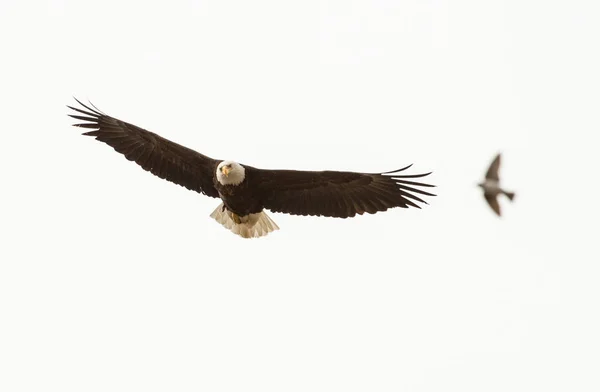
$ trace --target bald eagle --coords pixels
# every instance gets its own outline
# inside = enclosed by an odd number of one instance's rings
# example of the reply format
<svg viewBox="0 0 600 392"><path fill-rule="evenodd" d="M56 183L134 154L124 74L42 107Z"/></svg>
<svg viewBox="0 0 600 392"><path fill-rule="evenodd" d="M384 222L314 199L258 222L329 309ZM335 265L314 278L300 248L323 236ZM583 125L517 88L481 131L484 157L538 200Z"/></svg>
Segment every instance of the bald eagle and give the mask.
<svg viewBox="0 0 600 392"><path fill-rule="evenodd" d="M202 194L221 199L221 203L210 216L232 232L244 238L261 237L280 228L263 210L292 214L345 218L366 213L372 214L396 207L406 208L411 207L421 208L416 202L427 203L415 194L436 196L417 187L433 187L433 185L407 180L426 176L430 174L399 174L413 165L397 170L381 173L368 173L332 171L265 170L227 160L217 160L175 143L151 132L103 113L92 104L88 106L75 99L83 108L66 106L77 113L68 116L84 122L72 125L92 130L82 133L107 144L144 169L161 178Z"/></svg>

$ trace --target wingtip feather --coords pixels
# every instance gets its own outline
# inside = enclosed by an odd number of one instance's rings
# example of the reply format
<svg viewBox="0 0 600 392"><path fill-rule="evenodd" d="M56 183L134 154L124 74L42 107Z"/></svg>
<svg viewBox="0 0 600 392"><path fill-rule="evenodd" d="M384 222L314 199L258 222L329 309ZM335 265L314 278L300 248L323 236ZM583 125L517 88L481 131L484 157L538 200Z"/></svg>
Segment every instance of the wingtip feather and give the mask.
<svg viewBox="0 0 600 392"><path fill-rule="evenodd" d="M378 173L382 175L387 174L391 174L400 172L408 169L414 165L412 163L407 166L400 169L395 170L381 173Z"/></svg>

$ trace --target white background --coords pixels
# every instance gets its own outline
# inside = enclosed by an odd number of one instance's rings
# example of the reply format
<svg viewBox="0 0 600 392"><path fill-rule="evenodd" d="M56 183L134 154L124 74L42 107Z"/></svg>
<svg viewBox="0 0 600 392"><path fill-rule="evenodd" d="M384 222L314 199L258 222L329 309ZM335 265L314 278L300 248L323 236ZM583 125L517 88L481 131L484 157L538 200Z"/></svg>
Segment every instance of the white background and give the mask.
<svg viewBox="0 0 600 392"><path fill-rule="evenodd" d="M0 391L599 391L600 346L597 159L600 97L599 14L597 2L392 0L348 1L183 1L167 3L104 1L1 1L0 6L1 209L0 288ZM259 240L242 240L208 217L219 202L154 177L103 144L80 135L65 106L74 104L73 96L93 102L106 113L138 125L218 159L231 159L262 168L324 169L375 172L395 169L414 162L411 173L435 171L427 180L437 186L428 206L342 220L269 214L282 229ZM503 151L502 179L506 188L518 192L513 205L502 199L503 218L494 217L476 186L494 155Z"/></svg>

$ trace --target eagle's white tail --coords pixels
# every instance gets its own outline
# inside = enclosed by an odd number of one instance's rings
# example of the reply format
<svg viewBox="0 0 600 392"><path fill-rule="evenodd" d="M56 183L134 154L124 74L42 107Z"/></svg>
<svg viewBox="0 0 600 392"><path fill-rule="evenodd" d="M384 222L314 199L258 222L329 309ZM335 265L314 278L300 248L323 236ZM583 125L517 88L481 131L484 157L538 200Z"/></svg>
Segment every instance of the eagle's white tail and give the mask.
<svg viewBox="0 0 600 392"><path fill-rule="evenodd" d="M213 212L210 216L225 227L234 233L244 238L255 238L264 236L273 231L280 229L277 225L264 211L254 214L250 214L244 217L240 217L242 222L238 224L234 220L232 216L232 212L223 207L223 202Z"/></svg>

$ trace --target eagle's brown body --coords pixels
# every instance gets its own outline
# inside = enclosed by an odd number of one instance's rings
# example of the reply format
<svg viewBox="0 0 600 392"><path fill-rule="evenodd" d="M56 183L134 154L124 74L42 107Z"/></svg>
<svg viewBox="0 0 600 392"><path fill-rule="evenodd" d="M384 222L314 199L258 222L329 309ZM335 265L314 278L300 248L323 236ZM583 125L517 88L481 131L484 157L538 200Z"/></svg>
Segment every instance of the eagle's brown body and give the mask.
<svg viewBox="0 0 600 392"><path fill-rule="evenodd" d="M225 207L230 211L239 216L244 216L255 213L260 213L263 209L263 204L261 200L261 194L255 191L249 186L250 182L247 176L243 182L238 185L225 185L221 184L215 179L214 184ZM245 173L249 173L247 169Z"/></svg>

